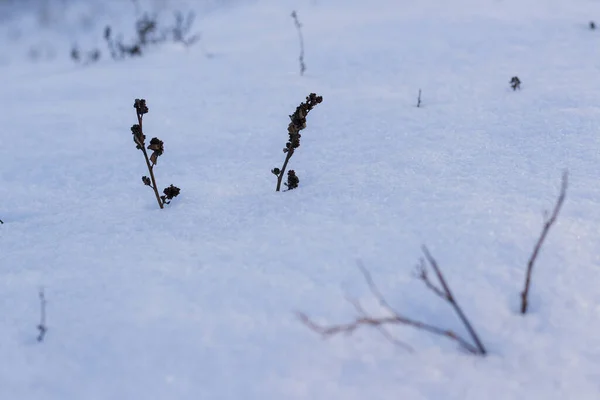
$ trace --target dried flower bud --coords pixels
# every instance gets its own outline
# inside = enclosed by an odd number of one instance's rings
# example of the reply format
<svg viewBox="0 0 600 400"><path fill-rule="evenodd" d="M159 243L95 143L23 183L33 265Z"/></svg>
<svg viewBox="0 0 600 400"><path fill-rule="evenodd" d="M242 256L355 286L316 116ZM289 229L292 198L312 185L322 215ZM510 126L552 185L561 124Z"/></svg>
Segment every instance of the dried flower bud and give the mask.
<svg viewBox="0 0 600 400"><path fill-rule="evenodd" d="M142 130L140 126L141 125L136 124L132 125L131 130L133 135L133 139L136 144L136 148L138 149L142 149L142 147L140 147L140 143L143 147L146 138L142 131Z"/></svg>
<svg viewBox="0 0 600 400"><path fill-rule="evenodd" d="M520 89L520 85L521 83L520 79L516 76L515 76L511 78L510 84L513 89L513 91L516 91L516 89Z"/></svg>
<svg viewBox="0 0 600 400"><path fill-rule="evenodd" d="M142 179L142 181L145 185L150 186L151 186L151 179L149 177L145 176L143 176Z"/></svg>
<svg viewBox="0 0 600 400"><path fill-rule="evenodd" d="M134 103L134 107L139 115L142 115L148 113L148 106L147 108L145 99L135 99Z"/></svg>
<svg viewBox="0 0 600 400"><path fill-rule="evenodd" d="M180 189L177 187L171 184L171 185L163 190L164 195L160 197L165 205L170 203L171 202L166 200L171 200L175 197L177 197L180 193Z"/></svg>
<svg viewBox="0 0 600 400"><path fill-rule="evenodd" d="M270 171L274 174L274 175L279 176L279 175L281 172L282 171L278 168L275 168Z"/></svg>
<svg viewBox="0 0 600 400"><path fill-rule="evenodd" d="M162 141L155 137L155 138L151 139L150 144L147 148L150 150L154 150L150 157L150 160L154 166L155 165L157 164L158 157L163 154L164 149Z"/></svg>
<svg viewBox="0 0 600 400"><path fill-rule="evenodd" d="M162 155L162 154L164 150L164 142L159 139L155 137L153 138L152 138L149 145L146 149L152 150L159 153L158 155Z"/></svg>
<svg viewBox="0 0 600 400"><path fill-rule="evenodd" d="M288 190L291 190L297 188L299 183L299 179L296 174L294 170L289 170L288 172L287 183L284 184L288 187Z"/></svg>

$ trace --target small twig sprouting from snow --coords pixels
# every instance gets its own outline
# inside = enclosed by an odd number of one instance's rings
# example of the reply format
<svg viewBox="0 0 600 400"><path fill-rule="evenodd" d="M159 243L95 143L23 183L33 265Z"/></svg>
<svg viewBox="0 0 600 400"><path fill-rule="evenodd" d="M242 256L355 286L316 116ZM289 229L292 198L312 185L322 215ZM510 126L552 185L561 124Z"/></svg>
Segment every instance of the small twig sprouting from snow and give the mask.
<svg viewBox="0 0 600 400"><path fill-rule="evenodd" d="M418 98L417 107L420 108L421 102L421 89L419 89L418 96Z"/></svg>
<svg viewBox="0 0 600 400"><path fill-rule="evenodd" d="M568 185L568 172L564 171L562 178L562 182L560 192L553 210L549 218L547 217L540 235L528 262L524 289L521 295L521 314L526 314L528 307L528 296L530 288L533 267L544 241L550 229L556 221L556 220L564 202Z"/></svg>
<svg viewBox="0 0 600 400"><path fill-rule="evenodd" d="M450 303L461 320L463 324L467 329L471 337L477 346L478 354L486 355L486 351L482 343L468 319L455 299L435 259L431 255L426 247L424 245L422 249L425 256L430 265L434 270L443 290L445 300ZM436 288L436 292L440 290Z"/></svg>
<svg viewBox="0 0 600 400"><path fill-rule="evenodd" d="M451 330L445 329L406 317L391 307L374 282L368 270L359 263L359 267L372 294L389 315L384 317L372 317L367 314L357 301L351 301L359 316L349 323L326 326L318 324L303 313L297 313L298 318L310 329L326 337L342 333L350 334L360 327L371 326L379 329L387 339L404 348L411 349L408 345L393 338L383 329L385 325L394 325L401 324L410 326L436 335L443 336L460 344L464 349L473 354L480 355L485 355L486 351L470 323L457 303L436 262L424 246L425 257L435 272L440 282L441 288L434 285L429 279L425 270L425 262L421 263L420 279L438 296L444 299L452 305L474 341L475 346Z"/></svg>
<svg viewBox="0 0 600 400"><path fill-rule="evenodd" d="M300 22L299 21L296 11L293 11L291 15L294 20L294 23L296 28L298 32L300 47L299 61L300 67L300 75L302 76L306 70L306 66L304 62L304 42L301 28L302 26Z"/></svg>
<svg viewBox="0 0 600 400"><path fill-rule="evenodd" d="M39 333L37 339L38 342L42 342L48 329L46 323L46 301L43 288L39 290L40 308L41 313L40 322L37 326Z"/></svg>

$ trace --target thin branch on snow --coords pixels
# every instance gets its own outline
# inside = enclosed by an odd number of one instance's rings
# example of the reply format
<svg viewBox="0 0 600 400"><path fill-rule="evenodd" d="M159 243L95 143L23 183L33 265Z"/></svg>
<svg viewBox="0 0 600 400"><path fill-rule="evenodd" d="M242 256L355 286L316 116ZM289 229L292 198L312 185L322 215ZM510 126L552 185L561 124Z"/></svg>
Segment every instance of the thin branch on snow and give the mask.
<svg viewBox="0 0 600 400"><path fill-rule="evenodd" d="M405 349L410 352L413 352L414 350L411 346L395 338L386 330L384 326L380 325L375 327L381 334L385 338L392 343L396 345ZM368 315L362 306L359 301L353 299L347 298L348 302L353 305L359 315L365 318L368 318Z"/></svg>
<svg viewBox="0 0 600 400"><path fill-rule="evenodd" d="M304 62L304 41L301 28L302 26L298 18L296 11L292 11L291 17L294 19L294 23L298 33L299 38L300 50L299 58L300 70L300 75L302 76L306 70L306 66Z"/></svg>
<svg viewBox="0 0 600 400"><path fill-rule="evenodd" d="M476 345L479 354L485 355L486 351L482 343L468 319L455 299L435 259L431 255L426 247L424 245L422 249L431 267L433 268L442 287L445 295L443 298L450 303L466 328Z"/></svg>
<svg viewBox="0 0 600 400"><path fill-rule="evenodd" d="M40 322L37 326L39 333L37 339L38 342L42 342L48 329L46 325L46 302L43 288L39 290L40 308L41 313Z"/></svg>
<svg viewBox="0 0 600 400"><path fill-rule="evenodd" d="M533 267L545 239L550 229L556 221L563 204L566 197L566 192L568 185L568 173L566 170L563 174L560 192L553 210L549 218L545 222L541 233L528 262L524 289L521 295L521 313L526 314L528 307L528 296L531 283L531 279Z"/></svg>
<svg viewBox="0 0 600 400"><path fill-rule="evenodd" d="M421 89L419 89L418 96L417 107L420 108L421 102Z"/></svg>
<svg viewBox="0 0 600 400"><path fill-rule="evenodd" d="M374 317L367 314L357 301L351 301L359 315L350 323L324 326L316 323L305 314L298 312L297 316L307 327L325 337L331 336L341 333L351 334L360 327L369 326L377 328L387 339L404 348L411 349L408 345L395 339L383 328L387 325L407 325L437 335L445 337L456 342L471 354L486 355L486 350L460 307L456 301L437 264L424 245L423 250L426 259L435 272L437 277L440 282L441 288L435 285L429 280L424 262L421 263L420 278L429 289L452 305L475 343L475 346L452 330L445 329L420 321L406 317L397 311L390 305L374 282L368 270L360 262L358 266L372 294L390 315L385 317Z"/></svg>

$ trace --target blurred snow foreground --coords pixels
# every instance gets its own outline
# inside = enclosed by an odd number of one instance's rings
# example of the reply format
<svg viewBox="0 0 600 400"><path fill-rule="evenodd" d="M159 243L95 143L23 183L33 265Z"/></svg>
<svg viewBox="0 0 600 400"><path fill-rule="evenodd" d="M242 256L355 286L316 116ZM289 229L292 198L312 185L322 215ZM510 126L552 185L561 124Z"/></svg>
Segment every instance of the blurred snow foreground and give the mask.
<svg viewBox="0 0 600 400"><path fill-rule="evenodd" d="M0 334L0 399L202 399L213 400L345 399L600 399L600 266L599 65L593 55L600 38L588 23L600 15L600 2L545 0L419 0L308 0L150 1L0 0L0 191ZM196 15L193 31L201 39L191 45L166 40L134 57L112 59L103 37L107 26L128 45L135 37L135 20L145 13L168 22L177 11ZM146 99L143 134L161 155L156 177L161 189L175 183L181 192L163 209L141 179L149 170L132 137L131 126L137 123L134 99ZM287 167L300 177L293 190L277 192L273 167L281 167L290 117L311 92L324 97L307 118L301 141ZM468 345L403 324L353 328L355 320L405 317L471 338L457 304L481 342ZM527 264L545 223L552 219L565 169L570 173L565 202L536 258L525 317L519 311ZM102 54L94 62L74 62L70 54L75 47L85 54L96 49ZM305 72L300 76L299 24L303 39ZM333 327L352 334L319 336ZM520 90L511 89L511 77L519 78ZM445 283L434 280L439 267Z"/></svg>

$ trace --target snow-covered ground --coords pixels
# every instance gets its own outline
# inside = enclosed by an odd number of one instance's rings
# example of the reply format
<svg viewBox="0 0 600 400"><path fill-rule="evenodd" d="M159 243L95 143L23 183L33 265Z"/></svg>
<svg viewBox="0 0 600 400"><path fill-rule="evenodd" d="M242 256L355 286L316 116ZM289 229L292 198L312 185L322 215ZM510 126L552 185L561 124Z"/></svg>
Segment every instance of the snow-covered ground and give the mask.
<svg viewBox="0 0 600 400"><path fill-rule="evenodd" d="M587 0L405 0L270 0L186 2L197 9L201 42L187 50L173 43L155 48L142 58L115 62L106 57L86 67L69 60L70 46L101 46L104 24L130 28L135 14L129 2L71 2L41 25L39 12L26 7L0 18L0 187L2 191L0 237L0 399L198 399L215 400L344 399L600 399L600 163L600 62L597 56L600 32L588 29L589 21L600 17L600 2ZM422 243L429 247L490 354L484 358L466 354L452 341L401 325L388 331L415 349L410 353L369 328L324 340L298 321L294 311L303 311L320 323L345 323L357 316L347 297L360 300L371 315L384 315L356 266L360 259L390 303L406 315L467 334L450 307L426 289L413 275ZM141 152L133 145L130 127L135 121L134 98L146 98L150 111L144 120L145 135L162 139L166 149L155 170L159 186L178 185L182 193L163 211L139 178L147 173ZM325 98L309 115L301 146L289 164L301 178L298 190L276 193L271 168L281 166L290 113L312 91ZM526 264L544 223L544 211L553 208L563 170L570 171L566 203L541 252L534 271L530 313L523 318L518 311ZM290 13L295 9L303 26L307 72L298 76L298 38ZM40 316L38 290L45 288L48 333L42 343L35 341ZM184 5L158 1L153 4L163 15ZM516 74L522 81L522 90L513 92L507 83ZM416 107L418 89L422 89L422 107Z"/></svg>

